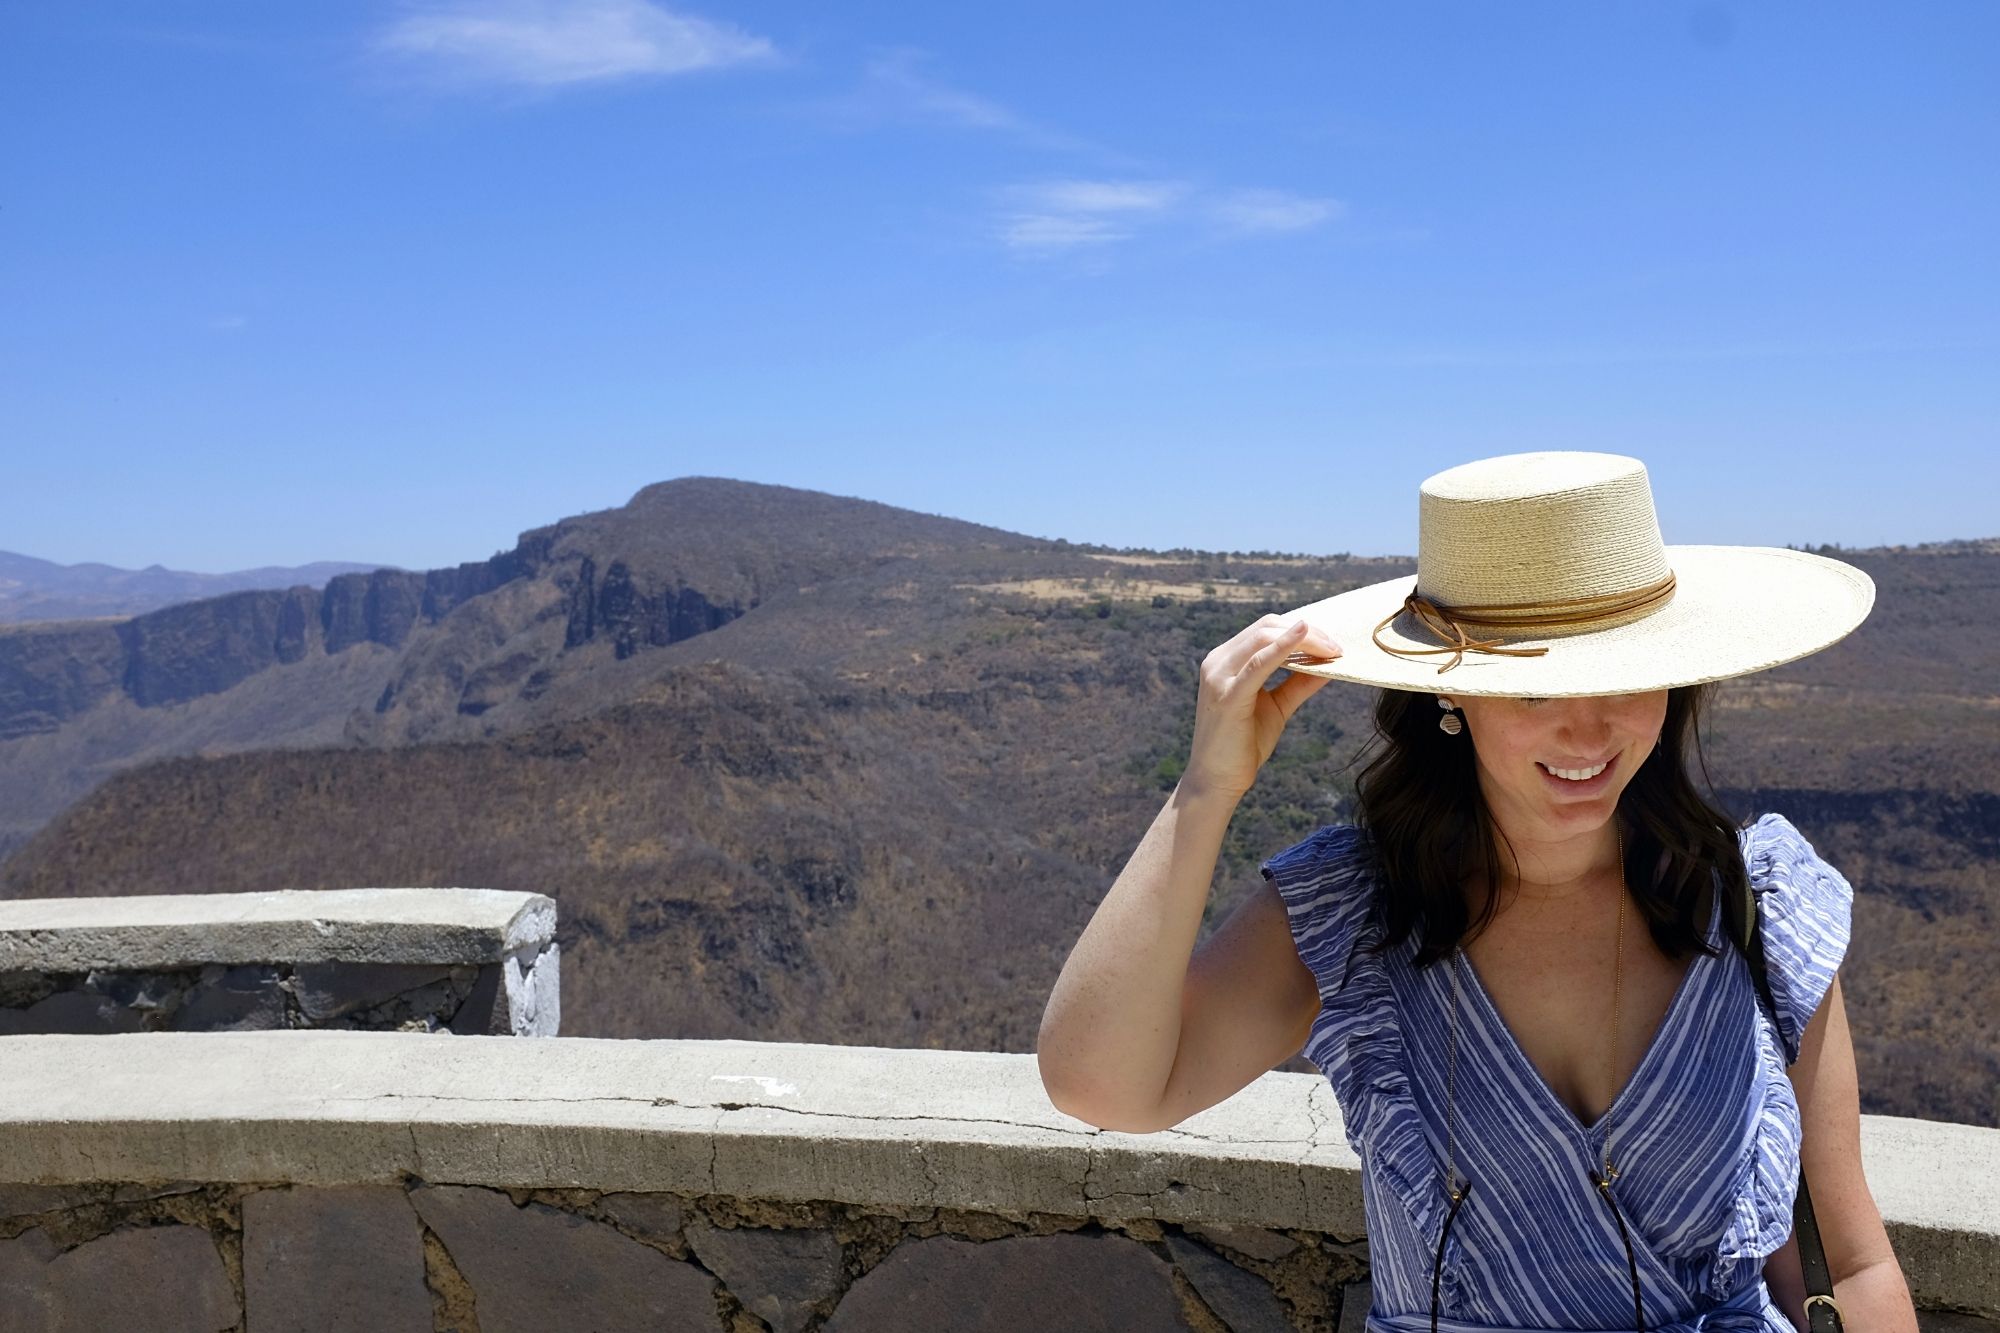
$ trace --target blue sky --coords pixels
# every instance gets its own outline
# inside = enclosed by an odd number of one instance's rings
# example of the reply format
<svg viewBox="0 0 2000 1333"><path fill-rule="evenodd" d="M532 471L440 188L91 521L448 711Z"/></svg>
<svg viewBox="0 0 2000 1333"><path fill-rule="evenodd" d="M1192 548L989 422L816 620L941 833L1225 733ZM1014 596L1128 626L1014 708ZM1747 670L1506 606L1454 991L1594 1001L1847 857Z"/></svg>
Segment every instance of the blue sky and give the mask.
<svg viewBox="0 0 2000 1333"><path fill-rule="evenodd" d="M1534 448L1610 449L1646 460L1668 542L1905 542L2000 534L2000 172L2000 7L1988 3L1221 5L762 3L680 9L621 0L538 3L11 3L0 17L0 547L50 559L210 570L335 558L428 567L484 558L530 528L680 475L719 475L823 490L1080 542L1229 549L1412 552L1417 482L1467 458Z"/></svg>

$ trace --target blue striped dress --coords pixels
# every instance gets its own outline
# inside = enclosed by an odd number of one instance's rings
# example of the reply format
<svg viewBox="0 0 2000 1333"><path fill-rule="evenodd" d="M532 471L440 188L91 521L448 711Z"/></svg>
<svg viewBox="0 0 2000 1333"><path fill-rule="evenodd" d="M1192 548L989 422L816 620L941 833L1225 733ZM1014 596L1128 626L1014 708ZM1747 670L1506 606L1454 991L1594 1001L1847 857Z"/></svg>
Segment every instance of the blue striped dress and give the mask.
<svg viewBox="0 0 2000 1333"><path fill-rule="evenodd" d="M1611 1187L1630 1232L1649 1328L1665 1333L1794 1333L1765 1286L1761 1265L1790 1235L1801 1138L1800 1113L1786 1071L1847 947L1852 888L1784 817L1768 813L1738 833L1760 915L1775 1016L1759 1002L1747 963L1726 937L1717 900L1706 927L1719 956L1696 955L1640 1063L1604 1118L1589 1127L1549 1087L1521 1049L1471 968L1461 959L1455 1162L1474 1187L1452 1223L1442 1264L1439 1329L1451 1333L1523 1333L1632 1329L1635 1317L1627 1255L1611 1210L1590 1182L1609 1135L1620 1176ZM1382 957L1355 948L1380 937L1368 907L1376 881L1361 828L1329 824L1260 865L1283 897L1296 949L1318 979L1322 1005L1303 1051L1329 1078L1343 1113L1347 1141L1361 1159L1374 1295L1366 1333L1419 1333L1430 1328L1432 1270L1444 1217L1445 1099L1451 994L1450 966L1413 967L1415 940Z"/></svg>

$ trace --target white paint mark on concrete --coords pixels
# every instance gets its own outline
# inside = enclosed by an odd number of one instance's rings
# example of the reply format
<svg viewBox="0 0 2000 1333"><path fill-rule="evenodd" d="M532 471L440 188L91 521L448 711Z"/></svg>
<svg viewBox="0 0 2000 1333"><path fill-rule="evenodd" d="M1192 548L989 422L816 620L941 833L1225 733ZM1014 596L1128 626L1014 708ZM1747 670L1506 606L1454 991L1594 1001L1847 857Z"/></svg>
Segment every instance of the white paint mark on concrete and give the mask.
<svg viewBox="0 0 2000 1333"><path fill-rule="evenodd" d="M790 1095L798 1091L797 1085L769 1076L743 1075L736 1074L720 1074L711 1076L711 1081L728 1081L757 1083L766 1095L777 1097Z"/></svg>

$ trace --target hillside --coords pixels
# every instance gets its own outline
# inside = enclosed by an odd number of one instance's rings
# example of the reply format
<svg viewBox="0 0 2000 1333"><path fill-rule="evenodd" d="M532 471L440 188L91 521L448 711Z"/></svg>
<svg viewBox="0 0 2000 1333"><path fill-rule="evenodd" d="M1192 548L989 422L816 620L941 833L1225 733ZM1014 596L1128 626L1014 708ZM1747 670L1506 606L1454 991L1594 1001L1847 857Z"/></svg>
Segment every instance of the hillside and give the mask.
<svg viewBox="0 0 2000 1333"><path fill-rule="evenodd" d="M1054 973L1175 779L1191 730L1195 671L1204 652L1255 616L1411 570L1402 562L1097 551L803 491L696 477L648 488L627 505L527 533L514 551L458 570L329 590L291 641L283 608L215 607L103 649L108 687L49 724L0 743L0 814L28 826L33 793L16 772L66 773L82 798L50 812L0 870L0 897L386 884L473 884L548 892L561 899L565 1030L573 1035L737 1037L1029 1051ZM1737 814L1782 810L1855 882L1860 897L1845 977L1868 1110L2000 1125L2000 1039L1955 1020L2000 1004L1993 916L2000 901L1999 693L2000 553L1970 545L1925 551L1840 552L1878 579L1878 609L1861 631L1823 655L1726 686L1710 721L1709 768ZM1304 708L1229 831L1209 922L1256 885L1256 860L1341 813L1371 697L1336 683ZM17 675L63 652L47 642L13 658Z"/></svg>
<svg viewBox="0 0 2000 1333"><path fill-rule="evenodd" d="M157 564L136 570L92 562L67 565L0 550L0 624L128 617L177 603L251 589L279 589L297 586L319 587L338 574L370 571L378 566L349 562L323 561L301 566L265 567L214 574L172 570Z"/></svg>
<svg viewBox="0 0 2000 1333"><path fill-rule="evenodd" d="M585 514L522 534L515 547L483 561L424 572L385 570L335 577L324 587L249 591L177 605L126 620L0 626L0 857L108 775L134 764L167 757L287 746L396 745L424 739L489 737L604 704L645 678L618 665L636 654L713 630L773 597L797 599L819 584L890 560L927 558L959 550L1029 548L1043 543L972 524L791 488L696 477L646 487L620 508ZM809 612L789 618L797 632L809 632Z"/></svg>

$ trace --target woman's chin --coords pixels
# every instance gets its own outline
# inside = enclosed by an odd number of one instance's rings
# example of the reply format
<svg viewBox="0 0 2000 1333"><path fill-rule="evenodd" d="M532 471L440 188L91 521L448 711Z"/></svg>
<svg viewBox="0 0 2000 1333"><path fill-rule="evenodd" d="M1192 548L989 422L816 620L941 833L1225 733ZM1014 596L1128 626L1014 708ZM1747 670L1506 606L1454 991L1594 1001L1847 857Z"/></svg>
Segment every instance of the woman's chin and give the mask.
<svg viewBox="0 0 2000 1333"><path fill-rule="evenodd" d="M1537 804L1545 820L1570 832L1602 826L1612 818L1625 783L1603 786L1595 793L1558 793L1540 792Z"/></svg>

